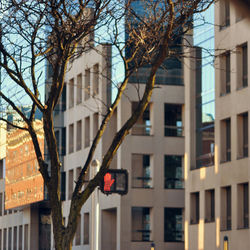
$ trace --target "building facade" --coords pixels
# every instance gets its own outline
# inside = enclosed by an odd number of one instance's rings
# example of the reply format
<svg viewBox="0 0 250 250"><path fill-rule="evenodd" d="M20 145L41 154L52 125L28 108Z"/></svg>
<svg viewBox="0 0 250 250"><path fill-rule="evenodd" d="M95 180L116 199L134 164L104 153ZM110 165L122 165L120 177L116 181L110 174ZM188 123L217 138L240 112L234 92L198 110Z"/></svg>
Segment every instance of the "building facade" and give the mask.
<svg viewBox="0 0 250 250"><path fill-rule="evenodd" d="M207 70L206 66L202 64L201 48L197 47L191 52L197 60L190 60L188 65L192 68L187 78L185 92L186 117L185 126L186 139L185 144L185 249L217 249L249 249L250 245L249 238L249 145L249 109L250 91L248 86L249 56L248 45L250 41L249 26L249 20L227 2L219 1L214 6L214 33L207 31L205 43L214 36L215 59L214 64L214 74L204 80ZM200 123L204 120L206 129L200 129ZM211 93L206 86L208 80L210 84ZM210 95L206 98L205 92ZM215 85L213 89L213 77ZM206 105L210 107L206 110ZM210 119L205 120L210 115Z"/></svg>

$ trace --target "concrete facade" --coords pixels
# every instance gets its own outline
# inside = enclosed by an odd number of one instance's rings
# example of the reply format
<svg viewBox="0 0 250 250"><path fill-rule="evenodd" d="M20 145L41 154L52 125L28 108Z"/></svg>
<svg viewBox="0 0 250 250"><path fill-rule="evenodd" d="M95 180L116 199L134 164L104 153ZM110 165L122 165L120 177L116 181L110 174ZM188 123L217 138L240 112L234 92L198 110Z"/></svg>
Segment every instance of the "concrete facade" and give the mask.
<svg viewBox="0 0 250 250"><path fill-rule="evenodd" d="M193 61L187 62L193 70L187 72L187 79L185 89L185 110L186 114L185 125L186 138L185 143L185 249L196 250L241 249L246 250L250 248L249 213L249 128L249 104L250 96L249 81L246 74L250 71L249 60L250 56L249 49L250 36L249 31L249 21L230 5L220 1L215 4L215 31L214 35L215 41L215 106L214 135L214 151L211 151L211 157L214 157L214 163L206 166L197 167L196 154L196 129L197 91L194 86L197 86L197 62ZM193 54L197 53L194 49Z"/></svg>

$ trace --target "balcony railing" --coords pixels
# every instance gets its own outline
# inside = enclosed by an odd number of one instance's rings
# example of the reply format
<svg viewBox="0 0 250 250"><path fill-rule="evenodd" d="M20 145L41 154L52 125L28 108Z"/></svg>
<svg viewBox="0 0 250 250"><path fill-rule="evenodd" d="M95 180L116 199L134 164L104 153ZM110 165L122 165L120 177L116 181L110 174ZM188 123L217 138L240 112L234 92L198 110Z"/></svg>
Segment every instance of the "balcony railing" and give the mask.
<svg viewBox="0 0 250 250"><path fill-rule="evenodd" d="M144 135L148 136L151 135L152 126L151 125L143 124L135 124L132 129L132 135Z"/></svg>
<svg viewBox="0 0 250 250"><path fill-rule="evenodd" d="M180 126L165 125L165 136L180 137L182 137L184 134L184 127Z"/></svg>

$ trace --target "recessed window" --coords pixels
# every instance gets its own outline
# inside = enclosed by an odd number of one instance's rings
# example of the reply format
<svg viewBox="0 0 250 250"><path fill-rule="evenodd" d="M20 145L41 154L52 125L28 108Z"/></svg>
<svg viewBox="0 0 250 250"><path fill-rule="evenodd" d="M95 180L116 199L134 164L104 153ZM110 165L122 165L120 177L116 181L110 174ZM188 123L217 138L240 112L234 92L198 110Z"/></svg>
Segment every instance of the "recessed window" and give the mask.
<svg viewBox="0 0 250 250"><path fill-rule="evenodd" d="M73 177L74 173L73 169L71 170L69 170L68 173L68 198L70 201L73 193L74 177L74 175Z"/></svg>
<svg viewBox="0 0 250 250"><path fill-rule="evenodd" d="M172 155L165 155L164 160L164 185L165 189L179 189L183 188L183 166L182 168L183 162L183 158L182 156Z"/></svg>
<svg viewBox="0 0 250 250"><path fill-rule="evenodd" d="M89 243L89 213L84 213L84 223L83 221L84 225L84 233L83 231L84 238L84 242L82 242L86 245L90 244Z"/></svg>
<svg viewBox="0 0 250 250"><path fill-rule="evenodd" d="M206 190L205 193L205 222L214 222L215 220L215 193L214 189L210 189L212 190Z"/></svg>
<svg viewBox="0 0 250 250"><path fill-rule="evenodd" d="M220 71L221 91L221 95L225 95L231 92L231 67L230 56L230 52L227 52L220 56Z"/></svg>
<svg viewBox="0 0 250 250"><path fill-rule="evenodd" d="M76 135L77 133L76 137L77 135L76 142L77 142L76 149L77 151L81 150L82 146L82 121L80 120L78 121L77 122L77 131Z"/></svg>
<svg viewBox="0 0 250 250"><path fill-rule="evenodd" d="M69 138L68 136L69 142L69 153L75 152L74 151L74 124L70 124L72 125L69 125Z"/></svg>
<svg viewBox="0 0 250 250"><path fill-rule="evenodd" d="M150 155L146 154L132 154L132 187L135 188L151 188L152 186L152 178L151 176L152 172L151 159Z"/></svg>
<svg viewBox="0 0 250 250"><path fill-rule="evenodd" d="M164 211L164 241L167 242L182 242L183 240L183 209L181 208L165 208Z"/></svg>
<svg viewBox="0 0 250 250"><path fill-rule="evenodd" d="M93 68L93 96L98 95L99 91L99 65L97 64L95 64Z"/></svg>
<svg viewBox="0 0 250 250"><path fill-rule="evenodd" d="M148 207L132 207L132 241L150 241L151 237L150 220L150 210L152 210Z"/></svg>
<svg viewBox="0 0 250 250"><path fill-rule="evenodd" d="M248 113L244 113L237 116L237 127L238 141L237 139L238 147L238 158L241 158L248 157Z"/></svg>
<svg viewBox="0 0 250 250"><path fill-rule="evenodd" d="M220 28L222 29L230 25L230 5L229 1L220 1Z"/></svg>
<svg viewBox="0 0 250 250"><path fill-rule="evenodd" d="M165 126L164 135L167 136L172 136L176 137L183 136L183 132L182 113L182 105L180 104L165 104L165 111L164 116Z"/></svg>
<svg viewBox="0 0 250 250"><path fill-rule="evenodd" d="M85 145L84 143L85 148L89 146L90 144L90 117L86 117L85 120L85 130L84 139Z"/></svg>
<svg viewBox="0 0 250 250"><path fill-rule="evenodd" d="M231 119L229 118L221 121L221 162L224 162L231 161Z"/></svg>
<svg viewBox="0 0 250 250"><path fill-rule="evenodd" d="M69 82L69 108L72 108L74 105L74 79L71 79Z"/></svg>
<svg viewBox="0 0 250 250"><path fill-rule="evenodd" d="M198 224L199 222L200 217L200 213L199 208L200 210L199 199L200 201L199 196L199 192L195 192L190 194L190 224Z"/></svg>
<svg viewBox="0 0 250 250"><path fill-rule="evenodd" d="M82 101L82 88L83 90L82 81L82 74L78 74L80 75L77 75L77 104L80 104Z"/></svg>
<svg viewBox="0 0 250 250"><path fill-rule="evenodd" d="M90 97L90 69L86 69L88 70L85 70L85 77L84 92L84 100L88 100Z"/></svg>
<svg viewBox="0 0 250 250"><path fill-rule="evenodd" d="M237 89L240 89L248 86L248 54L247 43L240 46L238 46L236 51L237 55Z"/></svg>
<svg viewBox="0 0 250 250"><path fill-rule="evenodd" d="M133 127L132 128L132 135L151 135L152 130L152 126L150 117L151 113L150 115L151 104L148 104L147 108L146 109L142 115L137 121ZM133 102L132 105L132 113L134 113L138 105L138 102Z"/></svg>
<svg viewBox="0 0 250 250"><path fill-rule="evenodd" d="M231 194L231 187L229 186L227 187L225 187L221 188L221 225L221 230L231 230L232 213Z"/></svg>
<svg viewBox="0 0 250 250"><path fill-rule="evenodd" d="M238 212L237 210L238 218L238 228L248 228L249 226L249 187L248 183L245 183L237 185L238 192L237 193L238 199L237 204Z"/></svg>

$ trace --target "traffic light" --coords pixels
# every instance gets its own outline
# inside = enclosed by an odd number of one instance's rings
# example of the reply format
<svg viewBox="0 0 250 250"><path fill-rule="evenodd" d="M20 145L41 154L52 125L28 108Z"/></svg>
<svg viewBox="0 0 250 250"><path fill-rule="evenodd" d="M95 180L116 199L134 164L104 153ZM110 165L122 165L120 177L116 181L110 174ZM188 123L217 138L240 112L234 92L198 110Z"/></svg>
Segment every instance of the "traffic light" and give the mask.
<svg viewBox="0 0 250 250"><path fill-rule="evenodd" d="M122 195L123 195L127 194L128 190L128 174L127 170L123 169L108 169L100 185L100 189L103 193L108 195L109 194L116 193Z"/></svg>

